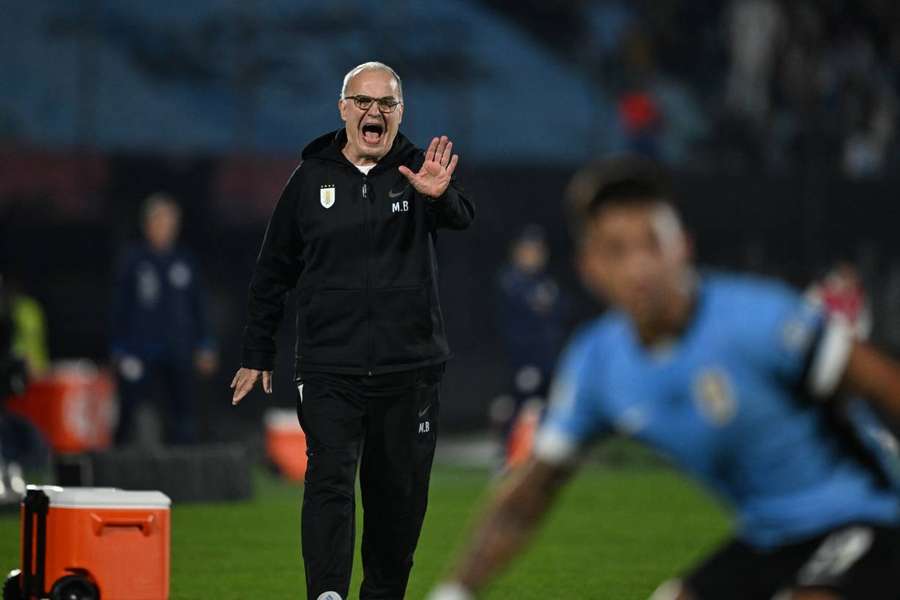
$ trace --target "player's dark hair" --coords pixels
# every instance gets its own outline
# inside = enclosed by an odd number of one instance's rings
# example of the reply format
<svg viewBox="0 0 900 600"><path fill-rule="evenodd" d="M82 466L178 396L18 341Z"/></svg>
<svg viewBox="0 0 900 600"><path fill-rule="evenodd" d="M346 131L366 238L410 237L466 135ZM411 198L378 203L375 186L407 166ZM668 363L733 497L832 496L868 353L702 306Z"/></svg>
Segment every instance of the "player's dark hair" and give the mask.
<svg viewBox="0 0 900 600"><path fill-rule="evenodd" d="M645 158L633 156L623 156L594 162L590 164L575 174L570 183L567 192L567 199L571 225L574 237L580 239L584 228L588 221L602 209L610 205L626 205L653 202L663 202L675 208L672 196L671 182L667 172L658 163Z"/></svg>

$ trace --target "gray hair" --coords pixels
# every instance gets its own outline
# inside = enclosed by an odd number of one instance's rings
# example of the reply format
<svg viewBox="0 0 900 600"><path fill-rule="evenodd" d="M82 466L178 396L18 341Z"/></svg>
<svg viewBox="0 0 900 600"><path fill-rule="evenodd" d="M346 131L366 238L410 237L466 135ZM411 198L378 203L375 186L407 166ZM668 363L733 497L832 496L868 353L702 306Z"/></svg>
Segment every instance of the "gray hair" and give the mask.
<svg viewBox="0 0 900 600"><path fill-rule="evenodd" d="M383 63L375 61L371 61L359 65L348 72L344 77L340 96L341 100L345 98L347 89L350 82L355 76L364 71L375 70L380 70L389 73L396 82L400 101L404 100L403 99L402 82L397 73L389 66Z"/></svg>

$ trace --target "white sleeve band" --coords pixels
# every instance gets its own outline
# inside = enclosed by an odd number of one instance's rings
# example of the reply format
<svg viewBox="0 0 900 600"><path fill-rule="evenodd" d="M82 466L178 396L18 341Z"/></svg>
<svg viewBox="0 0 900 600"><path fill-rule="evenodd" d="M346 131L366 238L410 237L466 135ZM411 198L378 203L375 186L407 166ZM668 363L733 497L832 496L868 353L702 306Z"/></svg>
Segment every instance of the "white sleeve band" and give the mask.
<svg viewBox="0 0 900 600"><path fill-rule="evenodd" d="M837 317L831 317L827 323L812 363L809 375L809 389L816 398L826 398L835 392L845 371L852 347L854 338L852 330L849 325L844 319Z"/></svg>
<svg viewBox="0 0 900 600"><path fill-rule="evenodd" d="M428 595L427 600L474 600L475 596L459 583L453 582L446 582L438 586Z"/></svg>
<svg viewBox="0 0 900 600"><path fill-rule="evenodd" d="M576 460L578 452L578 446L572 439L556 429L548 427L543 427L539 430L534 444L533 453L534 457L545 463L556 466L560 466L573 463Z"/></svg>

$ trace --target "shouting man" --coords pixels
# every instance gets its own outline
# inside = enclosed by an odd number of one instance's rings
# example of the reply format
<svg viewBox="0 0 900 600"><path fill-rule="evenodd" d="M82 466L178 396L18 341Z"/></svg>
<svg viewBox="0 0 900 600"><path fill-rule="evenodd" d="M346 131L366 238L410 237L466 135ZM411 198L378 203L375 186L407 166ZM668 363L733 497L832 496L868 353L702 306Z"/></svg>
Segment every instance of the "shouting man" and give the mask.
<svg viewBox="0 0 900 600"><path fill-rule="evenodd" d="M449 352L438 294L436 233L439 228L463 230L473 221L474 207L452 178L459 159L447 137L434 138L423 153L398 132L405 111L400 77L387 65L371 61L354 68L345 76L338 107L345 127L316 139L302 152L303 161L288 182L270 220L252 279L241 366L231 383L235 405L260 381L265 392L271 394L276 330L281 320L286 295L299 283L297 325L296 368L299 419L307 437L309 460L302 511L302 543L309 599L340 600L348 597L354 544L355 480L358 462L364 512L362 551L364 577L360 593L362 599L403 598L427 504L428 483L436 441L440 383Z"/></svg>

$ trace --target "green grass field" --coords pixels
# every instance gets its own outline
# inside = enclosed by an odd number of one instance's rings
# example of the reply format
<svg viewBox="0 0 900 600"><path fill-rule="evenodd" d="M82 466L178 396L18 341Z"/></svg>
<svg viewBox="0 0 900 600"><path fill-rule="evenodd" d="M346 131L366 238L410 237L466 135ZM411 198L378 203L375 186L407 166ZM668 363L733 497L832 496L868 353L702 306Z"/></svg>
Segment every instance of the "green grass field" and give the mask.
<svg viewBox="0 0 900 600"><path fill-rule="evenodd" d="M728 534L726 518L711 500L673 472L662 468L613 469L587 466L565 492L530 549L483 597L491 599L543 600L561 598L624 600L646 599L658 583L691 564ZM299 556L299 501L303 488L281 482L267 475L259 475L256 499L249 503L175 506L173 510L171 600L238 600L303 598L303 571ZM445 570L447 562L462 542L484 498L489 478L486 471L436 465L433 477L430 505L407 596L419 600ZM3 569L12 568L18 563L18 517L8 513L0 518L0 556ZM357 552L351 596L355 599L361 573Z"/></svg>

